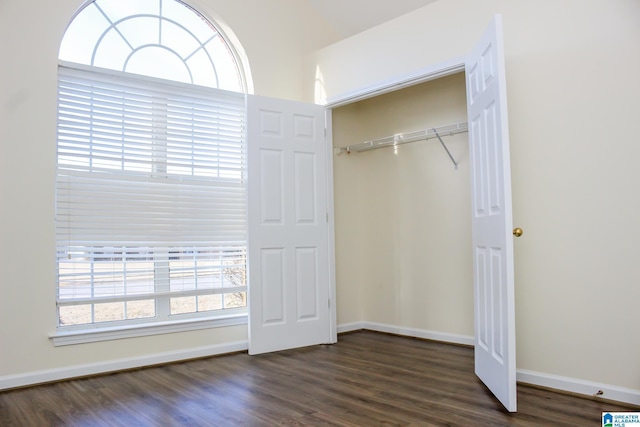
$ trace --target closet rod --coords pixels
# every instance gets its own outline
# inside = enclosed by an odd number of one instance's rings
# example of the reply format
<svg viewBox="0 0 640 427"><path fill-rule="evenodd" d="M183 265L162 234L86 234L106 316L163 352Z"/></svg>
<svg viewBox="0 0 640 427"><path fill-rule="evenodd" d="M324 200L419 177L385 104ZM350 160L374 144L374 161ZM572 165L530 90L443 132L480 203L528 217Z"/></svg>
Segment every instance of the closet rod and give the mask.
<svg viewBox="0 0 640 427"><path fill-rule="evenodd" d="M358 152L367 151L379 148L393 146L423 140L438 138L440 142L457 169L457 164L453 157L442 140L441 136L449 136L460 133L468 132L468 122L459 122L459 123L423 130L395 135L340 148L340 152Z"/></svg>

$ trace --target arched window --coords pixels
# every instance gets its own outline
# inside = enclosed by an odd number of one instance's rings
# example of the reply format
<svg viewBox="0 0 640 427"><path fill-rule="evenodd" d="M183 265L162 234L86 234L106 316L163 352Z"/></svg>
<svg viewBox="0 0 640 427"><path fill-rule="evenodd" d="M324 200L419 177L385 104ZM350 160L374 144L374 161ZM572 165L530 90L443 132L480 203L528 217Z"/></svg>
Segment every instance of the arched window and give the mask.
<svg viewBox="0 0 640 427"><path fill-rule="evenodd" d="M185 4L176 0L98 0L89 3L77 14L67 29L60 48L59 59L73 63L103 68L239 92L246 92L246 86L237 55L221 33L210 21Z"/></svg>
<svg viewBox="0 0 640 427"><path fill-rule="evenodd" d="M57 172L56 188L57 300L60 328L70 330L141 323L229 318L246 313L246 183L244 125L244 93L247 87L238 57L217 27L193 9L178 0L97 0L87 3L73 19L64 36L59 53Z"/></svg>

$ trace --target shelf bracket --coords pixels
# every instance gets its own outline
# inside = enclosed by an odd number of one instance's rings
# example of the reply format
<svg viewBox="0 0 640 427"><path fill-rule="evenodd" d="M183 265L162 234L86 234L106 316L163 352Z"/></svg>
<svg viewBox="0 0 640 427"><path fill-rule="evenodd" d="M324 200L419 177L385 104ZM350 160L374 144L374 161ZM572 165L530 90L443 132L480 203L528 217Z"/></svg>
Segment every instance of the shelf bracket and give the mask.
<svg viewBox="0 0 640 427"><path fill-rule="evenodd" d="M438 132L435 128L432 128L432 129L442 146L453 163L456 171L457 169L458 171L458 165L457 163L448 149L440 136Z"/></svg>

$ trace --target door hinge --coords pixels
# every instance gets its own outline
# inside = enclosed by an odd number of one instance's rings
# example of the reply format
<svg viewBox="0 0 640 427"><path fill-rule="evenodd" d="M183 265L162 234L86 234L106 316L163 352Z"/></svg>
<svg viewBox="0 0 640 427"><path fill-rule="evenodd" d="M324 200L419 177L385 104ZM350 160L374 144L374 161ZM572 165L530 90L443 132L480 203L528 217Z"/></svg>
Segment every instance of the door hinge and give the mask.
<svg viewBox="0 0 640 427"><path fill-rule="evenodd" d="M332 300L328 299L328 307L330 310L331 306L331 301Z"/></svg>
<svg viewBox="0 0 640 427"><path fill-rule="evenodd" d="M326 221L328 224L329 220L329 215L327 211L326 216Z"/></svg>

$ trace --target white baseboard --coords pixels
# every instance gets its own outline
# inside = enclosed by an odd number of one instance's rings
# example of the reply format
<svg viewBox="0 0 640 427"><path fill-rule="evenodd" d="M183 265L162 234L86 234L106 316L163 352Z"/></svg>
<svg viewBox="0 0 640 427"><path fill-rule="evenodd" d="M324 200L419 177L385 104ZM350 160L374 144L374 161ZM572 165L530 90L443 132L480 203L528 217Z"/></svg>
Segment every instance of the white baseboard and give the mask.
<svg viewBox="0 0 640 427"><path fill-rule="evenodd" d="M351 332L363 329L365 329L365 323L363 322L352 322L354 323L342 324L337 326L337 333L342 333Z"/></svg>
<svg viewBox="0 0 640 427"><path fill-rule="evenodd" d="M0 390L8 389L68 379L124 370L191 359L248 350L248 341L239 341L218 345L206 346L183 350L146 355L138 357L119 359L103 362L65 367L61 368L38 371L15 375L0 376Z"/></svg>
<svg viewBox="0 0 640 427"><path fill-rule="evenodd" d="M516 375L517 381L523 383L535 385L544 387L587 396L596 396L599 398L640 406L640 390L631 389L605 384L599 383L573 378L565 377L522 369L518 369ZM602 394L596 395L601 390Z"/></svg>
<svg viewBox="0 0 640 427"><path fill-rule="evenodd" d="M595 396L599 391L603 392L596 397L640 406L640 390L631 389L573 378L554 375L522 369L517 369L516 378L518 382L539 386L566 392L589 396ZM354 322L346 324L338 325L337 329L339 333L359 330L363 329L406 336L433 340L456 344L474 345L474 337L423 330L370 322Z"/></svg>
<svg viewBox="0 0 640 427"><path fill-rule="evenodd" d="M372 322L356 322L352 323L339 325L337 329L339 333L353 331L361 329L365 329L374 331L394 334L411 337L440 341L450 343L468 345L473 346L474 342L474 338L470 336L446 333L397 326Z"/></svg>

